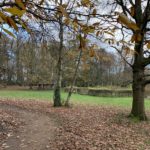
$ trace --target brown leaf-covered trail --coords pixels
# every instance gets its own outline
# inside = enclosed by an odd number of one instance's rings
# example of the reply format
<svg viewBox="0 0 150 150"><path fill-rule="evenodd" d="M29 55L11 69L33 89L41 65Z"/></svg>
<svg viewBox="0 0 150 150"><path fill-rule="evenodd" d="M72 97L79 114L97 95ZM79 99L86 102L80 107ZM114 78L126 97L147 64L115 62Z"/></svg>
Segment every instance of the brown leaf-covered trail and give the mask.
<svg viewBox="0 0 150 150"><path fill-rule="evenodd" d="M51 107L51 103L47 102L35 101L0 100L0 114L4 115L0 116L0 145L6 148L6 150L48 150L113 150L150 150L150 122L137 122L137 120L130 120L126 117L130 110L122 108L101 106L81 106L77 105L70 109L66 108L55 108ZM148 114L149 118L150 116L149 112ZM7 149L7 145L10 146Z"/></svg>
<svg viewBox="0 0 150 150"><path fill-rule="evenodd" d="M0 104L0 110L9 113L14 117L15 117L21 122L19 128L12 132L11 131L7 133L7 140L2 142L1 144L1 148L5 150L42 150L49 149L50 147L49 142L50 144L50 140L54 137L54 132L56 125L55 121L48 116L39 112L32 111L25 109L20 108L14 105L4 104Z"/></svg>

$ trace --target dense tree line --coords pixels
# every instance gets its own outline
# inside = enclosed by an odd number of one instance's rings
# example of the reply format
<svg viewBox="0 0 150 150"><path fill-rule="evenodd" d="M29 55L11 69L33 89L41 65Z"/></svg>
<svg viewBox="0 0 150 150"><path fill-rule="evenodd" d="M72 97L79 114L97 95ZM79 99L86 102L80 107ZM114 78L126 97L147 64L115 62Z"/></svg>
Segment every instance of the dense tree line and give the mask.
<svg viewBox="0 0 150 150"><path fill-rule="evenodd" d="M0 72L1 70L0 79L1 83L9 85L27 85L27 86L39 84L55 84L56 78L56 66L58 54L58 41L39 41L34 36L33 38L29 37L24 38L24 33L18 34L16 39L12 39L6 36L5 35L1 36L1 40L0 57L2 58L0 61ZM95 49L96 57L90 57L89 52L85 51L81 59L81 63L77 77L76 81L75 86L85 87L86 86L102 86L113 85L121 85L128 80L129 73L122 78L121 76L119 82L118 77L123 75L125 72L124 64L120 60L119 66L116 58L115 60L116 55L112 53L112 54L108 52L104 49ZM66 43L63 54L63 60L62 71L63 69L62 78L62 85L63 87L71 85L73 78L74 71L79 52L77 49L77 42L73 40L69 42L69 47Z"/></svg>

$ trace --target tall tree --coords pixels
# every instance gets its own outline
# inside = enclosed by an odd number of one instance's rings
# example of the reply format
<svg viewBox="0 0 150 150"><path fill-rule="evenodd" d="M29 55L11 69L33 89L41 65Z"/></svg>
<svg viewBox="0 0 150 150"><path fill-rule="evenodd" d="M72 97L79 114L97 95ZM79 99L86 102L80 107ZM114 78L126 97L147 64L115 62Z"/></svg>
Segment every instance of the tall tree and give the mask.
<svg viewBox="0 0 150 150"><path fill-rule="evenodd" d="M144 71L146 66L150 64L150 57L149 53L150 45L150 36L149 32L150 22L150 0L135 0L137 1L129 0L114 0L113 2L108 0L107 3L107 7L109 7L109 11L110 15L105 15L105 20L104 18L102 19L106 21L105 24L108 28L107 31L109 30L109 35L107 41L108 39L109 44L119 52L128 65L132 68L133 78L132 88L133 90L133 99L132 108L130 116L134 117L138 117L141 120L147 120L147 117L145 113L144 98L144 89L146 84L150 83L148 77L145 73ZM126 53L126 56L131 59L127 59L121 54ZM121 34L118 37L117 34ZM106 25L106 23L110 23Z"/></svg>
<svg viewBox="0 0 150 150"><path fill-rule="evenodd" d="M64 35L64 31L63 18L63 14L62 12L59 16L58 21L59 19L59 41L60 39L59 44L58 56L57 71L57 78L55 87L54 92L54 107L58 107L62 105L61 101L61 97L60 93L61 91L61 87L62 71L62 53L63 49ZM60 5L62 8L63 2L63 0L60 0Z"/></svg>

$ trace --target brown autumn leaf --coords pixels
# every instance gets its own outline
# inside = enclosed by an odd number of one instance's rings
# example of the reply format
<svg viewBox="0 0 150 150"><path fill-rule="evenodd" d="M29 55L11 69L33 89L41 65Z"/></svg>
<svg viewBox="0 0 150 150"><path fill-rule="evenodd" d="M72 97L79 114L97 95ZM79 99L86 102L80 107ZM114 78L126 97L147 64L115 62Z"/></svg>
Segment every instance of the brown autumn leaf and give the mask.
<svg viewBox="0 0 150 150"><path fill-rule="evenodd" d="M135 8L133 7L131 7L131 10L130 10L132 18L135 14Z"/></svg>
<svg viewBox="0 0 150 150"><path fill-rule="evenodd" d="M94 57L95 55L95 51L92 49L90 49L89 54L90 57Z"/></svg>
<svg viewBox="0 0 150 150"><path fill-rule="evenodd" d="M150 49L150 42L147 43L147 48Z"/></svg>
<svg viewBox="0 0 150 150"><path fill-rule="evenodd" d="M83 6L87 7L91 5L91 1L89 0L81 0L81 2L82 6Z"/></svg>
<svg viewBox="0 0 150 150"><path fill-rule="evenodd" d="M128 17L123 14L119 13L118 12L119 16L117 21L121 23L122 24L123 24L129 28L130 29L134 30L135 31L140 30L140 28L136 25L137 24L127 18Z"/></svg>
<svg viewBox="0 0 150 150"><path fill-rule="evenodd" d="M8 17L7 16L7 21L9 25L15 29L17 32L18 30L18 28L16 24L12 18Z"/></svg>
<svg viewBox="0 0 150 150"><path fill-rule="evenodd" d="M142 39L142 35L140 33L136 33L132 35L131 40L132 44L134 42L140 42Z"/></svg>
<svg viewBox="0 0 150 150"><path fill-rule="evenodd" d="M16 4L21 8L24 10L26 9L24 4L23 4L22 0L15 0Z"/></svg>
<svg viewBox="0 0 150 150"><path fill-rule="evenodd" d="M100 32L101 31L97 31L96 34L96 36L99 36Z"/></svg>
<svg viewBox="0 0 150 150"><path fill-rule="evenodd" d="M66 17L68 18L68 14L66 10L65 11L65 6L61 5L59 7L58 5L58 10Z"/></svg>
<svg viewBox="0 0 150 150"><path fill-rule="evenodd" d="M96 8L95 10L94 8L92 15L93 13L94 18L96 16L97 12Z"/></svg>

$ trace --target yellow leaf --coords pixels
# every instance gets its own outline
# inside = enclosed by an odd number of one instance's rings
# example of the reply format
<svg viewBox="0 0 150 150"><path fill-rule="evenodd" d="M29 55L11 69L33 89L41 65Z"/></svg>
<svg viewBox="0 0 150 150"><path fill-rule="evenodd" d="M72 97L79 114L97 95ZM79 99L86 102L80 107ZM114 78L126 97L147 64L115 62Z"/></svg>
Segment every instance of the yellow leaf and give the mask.
<svg viewBox="0 0 150 150"><path fill-rule="evenodd" d="M83 6L87 7L91 5L91 1L89 0L81 0L81 2L82 6Z"/></svg>
<svg viewBox="0 0 150 150"><path fill-rule="evenodd" d="M44 2L44 0L41 0L40 4L41 6Z"/></svg>
<svg viewBox="0 0 150 150"><path fill-rule="evenodd" d="M16 15L20 17L24 15L23 14L27 11L26 10L22 10L18 9L15 5L14 7L8 8L3 9L7 12L11 13L12 15Z"/></svg>
<svg viewBox="0 0 150 150"><path fill-rule="evenodd" d="M20 23L25 30L29 33L30 33L30 30L25 23L20 21L19 23Z"/></svg>
<svg viewBox="0 0 150 150"><path fill-rule="evenodd" d="M78 24L78 20L76 16L75 19L72 21Z"/></svg>
<svg viewBox="0 0 150 150"><path fill-rule="evenodd" d="M129 25L129 28L134 29L132 30L136 31L141 29L133 22L132 21Z"/></svg>
<svg viewBox="0 0 150 150"><path fill-rule="evenodd" d="M116 29L114 28L110 30L112 31L110 32L115 33Z"/></svg>
<svg viewBox="0 0 150 150"><path fill-rule="evenodd" d="M94 8L92 15L93 13L94 18L96 16L97 12L96 8L95 10Z"/></svg>
<svg viewBox="0 0 150 150"><path fill-rule="evenodd" d="M67 17L64 21L65 25L69 25L70 21L69 17L68 19Z"/></svg>
<svg viewBox="0 0 150 150"><path fill-rule="evenodd" d="M95 32L95 28L92 26L83 26L82 29L83 32L87 34L90 33L94 33Z"/></svg>
<svg viewBox="0 0 150 150"><path fill-rule="evenodd" d="M78 24L76 22L72 22L73 27L76 32L78 28Z"/></svg>
<svg viewBox="0 0 150 150"><path fill-rule="evenodd" d="M127 44L129 43L123 40L121 40L118 42L125 44L129 45Z"/></svg>
<svg viewBox="0 0 150 150"><path fill-rule="evenodd" d="M3 22L7 22L7 16L5 16L1 11L0 13L0 17L5 21Z"/></svg>
<svg viewBox="0 0 150 150"><path fill-rule="evenodd" d="M99 36L100 32L101 31L97 31L96 36Z"/></svg>
<svg viewBox="0 0 150 150"><path fill-rule="evenodd" d="M128 19L127 16L124 15L119 13L118 22L120 22L120 23L125 25L126 26L130 29L134 29L132 30L136 31L141 29L133 22Z"/></svg>
<svg viewBox="0 0 150 150"><path fill-rule="evenodd" d="M133 7L131 7L131 12L130 10L131 13L132 18L135 14L135 8Z"/></svg>
<svg viewBox="0 0 150 150"><path fill-rule="evenodd" d="M140 42L142 39L142 37L140 33L139 33L135 36L137 36L137 42Z"/></svg>
<svg viewBox="0 0 150 150"><path fill-rule="evenodd" d="M62 4L62 7L66 9L67 8L67 4Z"/></svg>
<svg viewBox="0 0 150 150"><path fill-rule="evenodd" d="M108 31L105 31L103 32L112 36L114 36L114 34Z"/></svg>
<svg viewBox="0 0 150 150"><path fill-rule="evenodd" d="M94 57L95 56L95 52L92 48L89 53L90 58L91 57Z"/></svg>
<svg viewBox="0 0 150 150"><path fill-rule="evenodd" d="M84 50L86 46L86 41L81 35L80 38L80 48L82 48Z"/></svg>
<svg viewBox="0 0 150 150"><path fill-rule="evenodd" d="M58 6L59 11L66 17L68 17L68 13L67 12L63 6Z"/></svg>
<svg viewBox="0 0 150 150"><path fill-rule="evenodd" d="M3 23L4 21L0 16L0 23Z"/></svg>
<svg viewBox="0 0 150 150"><path fill-rule="evenodd" d="M123 50L125 50L125 55L131 54L130 53L130 49L131 48L127 47Z"/></svg>
<svg viewBox="0 0 150 150"><path fill-rule="evenodd" d="M4 32L8 34L14 38L16 38L13 33L6 29L2 28Z"/></svg>
<svg viewBox="0 0 150 150"><path fill-rule="evenodd" d="M148 42L147 47L149 50L150 48L150 42Z"/></svg>
<svg viewBox="0 0 150 150"><path fill-rule="evenodd" d="M97 22L92 25L94 26L99 26L100 22Z"/></svg>
<svg viewBox="0 0 150 150"><path fill-rule="evenodd" d="M131 42L134 43L136 41L136 37L134 33L131 39Z"/></svg>
<svg viewBox="0 0 150 150"><path fill-rule="evenodd" d="M137 33L133 35L131 39L132 44L134 42L140 42L142 39L142 37L140 33Z"/></svg>
<svg viewBox="0 0 150 150"><path fill-rule="evenodd" d="M7 16L8 24L12 27L17 31L18 31L18 28L16 24L12 18L8 17Z"/></svg>
<svg viewBox="0 0 150 150"><path fill-rule="evenodd" d="M26 9L22 1L23 0L15 0L16 4L21 8L25 10Z"/></svg>

